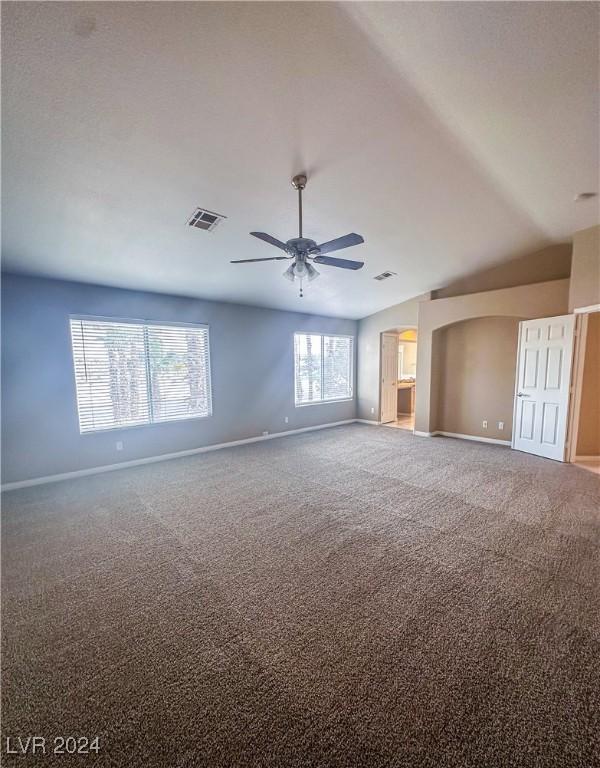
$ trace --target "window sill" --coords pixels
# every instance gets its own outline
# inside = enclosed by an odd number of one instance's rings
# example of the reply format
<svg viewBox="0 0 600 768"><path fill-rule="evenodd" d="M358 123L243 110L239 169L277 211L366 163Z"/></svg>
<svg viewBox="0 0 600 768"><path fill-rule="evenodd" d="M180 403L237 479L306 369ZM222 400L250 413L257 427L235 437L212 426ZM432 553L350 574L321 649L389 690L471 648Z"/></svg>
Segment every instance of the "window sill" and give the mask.
<svg viewBox="0 0 600 768"><path fill-rule="evenodd" d="M340 403L352 402L354 399L354 397L350 397L346 398L325 400L320 400L311 402L303 403L295 403L295 408L301 408L320 405L328 405Z"/></svg>
<svg viewBox="0 0 600 768"><path fill-rule="evenodd" d="M177 419L167 419L158 421L127 425L120 425L83 431L79 431L80 436L86 436L95 435L103 433L146 428L187 422L210 418L212 413L204 415L191 416Z"/></svg>

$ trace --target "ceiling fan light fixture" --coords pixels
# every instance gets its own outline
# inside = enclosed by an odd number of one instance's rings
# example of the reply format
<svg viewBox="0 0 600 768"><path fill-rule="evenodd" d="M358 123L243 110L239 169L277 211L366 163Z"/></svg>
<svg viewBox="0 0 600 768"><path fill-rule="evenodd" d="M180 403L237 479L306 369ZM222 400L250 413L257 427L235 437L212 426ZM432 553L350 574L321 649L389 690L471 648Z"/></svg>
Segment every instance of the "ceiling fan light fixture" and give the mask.
<svg viewBox="0 0 600 768"><path fill-rule="evenodd" d="M307 263L306 265L308 277L308 281L312 281L317 278L320 274L312 265Z"/></svg>
<svg viewBox="0 0 600 768"><path fill-rule="evenodd" d="M292 264L283 272L283 277L291 282L294 282L295 278L294 268L294 264Z"/></svg>
<svg viewBox="0 0 600 768"><path fill-rule="evenodd" d="M294 263L294 273L296 277L305 277L308 273L306 262L299 260Z"/></svg>

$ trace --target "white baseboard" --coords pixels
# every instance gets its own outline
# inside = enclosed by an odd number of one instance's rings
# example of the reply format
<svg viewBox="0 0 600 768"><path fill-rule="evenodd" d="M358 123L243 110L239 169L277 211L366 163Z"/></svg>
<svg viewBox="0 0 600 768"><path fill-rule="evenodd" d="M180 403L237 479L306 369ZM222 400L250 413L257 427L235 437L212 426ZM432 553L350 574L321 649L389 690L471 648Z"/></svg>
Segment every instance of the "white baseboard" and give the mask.
<svg viewBox="0 0 600 768"><path fill-rule="evenodd" d="M357 419L353 420L358 423L362 423L370 425L381 425L381 422L375 420L361 419Z"/></svg>
<svg viewBox="0 0 600 768"><path fill-rule="evenodd" d="M436 435L467 440L493 444L509 446L511 445L511 441L470 435L443 431L437 431L432 434Z"/></svg>
<svg viewBox="0 0 600 768"><path fill-rule="evenodd" d="M596 461L600 460L600 455L587 455L589 456L581 455L583 456L577 455L575 458L575 462L582 461Z"/></svg>
<svg viewBox="0 0 600 768"><path fill-rule="evenodd" d="M102 473L194 455L266 440L270 440L295 434L323 429L354 423L357 419L350 419L341 421L306 427L217 444L165 454L78 470L3 484L0 488L1 491L9 491L48 483L52 483Z"/></svg>
<svg viewBox="0 0 600 768"><path fill-rule="evenodd" d="M511 441L464 434L437 430L432 432L416 431L415 429L414 435L422 437L428 437L441 436L466 440L509 446L511 445Z"/></svg>

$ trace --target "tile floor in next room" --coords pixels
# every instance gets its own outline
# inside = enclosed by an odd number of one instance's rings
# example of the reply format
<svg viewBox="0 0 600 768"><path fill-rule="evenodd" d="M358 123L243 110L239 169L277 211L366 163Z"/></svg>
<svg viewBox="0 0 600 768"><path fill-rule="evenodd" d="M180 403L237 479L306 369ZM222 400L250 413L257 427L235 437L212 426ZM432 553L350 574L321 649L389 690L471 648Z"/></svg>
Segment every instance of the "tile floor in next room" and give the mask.
<svg viewBox="0 0 600 768"><path fill-rule="evenodd" d="M415 418L414 413L410 414L398 414L396 420L385 424L386 426L413 431L414 429Z"/></svg>

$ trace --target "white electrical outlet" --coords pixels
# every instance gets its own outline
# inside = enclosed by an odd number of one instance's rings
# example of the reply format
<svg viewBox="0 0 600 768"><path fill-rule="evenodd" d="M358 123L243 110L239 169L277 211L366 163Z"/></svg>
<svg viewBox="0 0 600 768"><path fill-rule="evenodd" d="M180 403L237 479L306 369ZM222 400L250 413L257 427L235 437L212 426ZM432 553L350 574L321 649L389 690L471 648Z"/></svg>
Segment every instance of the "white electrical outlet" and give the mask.
<svg viewBox="0 0 600 768"><path fill-rule="evenodd" d="M286 424L289 423L289 418L286 416L284 419L284 421Z"/></svg>
<svg viewBox="0 0 600 768"><path fill-rule="evenodd" d="M122 451L123 449L123 442L121 441L117 441L116 444L116 450L118 451Z"/></svg>
<svg viewBox="0 0 600 768"><path fill-rule="evenodd" d="M268 431L263 431L262 434L262 436L266 436L270 434L269 433Z"/></svg>
<svg viewBox="0 0 600 768"><path fill-rule="evenodd" d="M483 429L487 429L488 427L488 422L487 420L483 420L482 425Z"/></svg>
<svg viewBox="0 0 600 768"><path fill-rule="evenodd" d="M504 423L503 421L499 421L498 424L498 428L499 430L503 430L504 428Z"/></svg>
<svg viewBox="0 0 600 768"><path fill-rule="evenodd" d="M374 414L375 412L375 411L374 407L371 407L371 414Z"/></svg>

